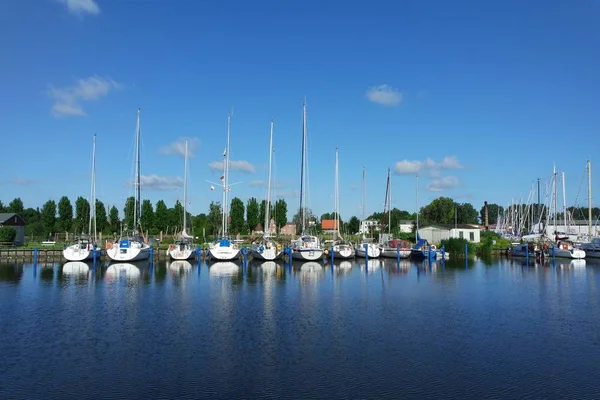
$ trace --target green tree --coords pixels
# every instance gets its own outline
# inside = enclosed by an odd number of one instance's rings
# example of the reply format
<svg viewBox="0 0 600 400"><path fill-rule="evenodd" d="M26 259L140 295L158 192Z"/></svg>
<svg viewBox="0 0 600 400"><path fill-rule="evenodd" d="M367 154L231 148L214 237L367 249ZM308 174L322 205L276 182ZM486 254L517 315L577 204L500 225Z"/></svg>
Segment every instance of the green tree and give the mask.
<svg viewBox="0 0 600 400"><path fill-rule="evenodd" d="M490 225L495 225L498 221L498 216L503 214L504 208L496 204L488 204L488 221ZM481 223L485 225L485 205L480 208L480 215ZM534 215L538 216L537 210L534 210ZM541 212L541 207L540 210Z"/></svg>
<svg viewBox="0 0 600 400"><path fill-rule="evenodd" d="M14 240L16 236L16 229L11 226L0 226L0 243L13 243Z"/></svg>
<svg viewBox="0 0 600 400"><path fill-rule="evenodd" d="M112 233L116 233L120 232L120 221L118 209L114 206L112 206L109 211L109 224L110 230Z"/></svg>
<svg viewBox="0 0 600 400"><path fill-rule="evenodd" d="M284 199L280 199L276 201L274 208L274 217L277 228L280 229L287 224L287 204Z"/></svg>
<svg viewBox="0 0 600 400"><path fill-rule="evenodd" d="M18 197L14 199L9 203L7 212L20 214L23 212L24 208L22 200Z"/></svg>
<svg viewBox="0 0 600 400"><path fill-rule="evenodd" d="M183 207L180 201L176 200L174 207L168 210L169 220L169 232L175 232L180 231L183 223Z"/></svg>
<svg viewBox="0 0 600 400"><path fill-rule="evenodd" d="M6 212L8 211L6 207L0 199L0 213Z"/></svg>
<svg viewBox="0 0 600 400"><path fill-rule="evenodd" d="M359 219L355 216L352 216L349 220L347 226L348 233L353 235L357 233L359 231L360 227L360 223Z"/></svg>
<svg viewBox="0 0 600 400"><path fill-rule="evenodd" d="M64 196L59 199L58 205L58 214L57 229L61 232L68 232L71 228L73 220L73 208L71 203L68 197Z"/></svg>
<svg viewBox="0 0 600 400"><path fill-rule="evenodd" d="M206 214L202 213L196 216L192 217L192 223L194 231L194 236L205 239L203 237L204 232L206 231L208 219Z"/></svg>
<svg viewBox="0 0 600 400"><path fill-rule="evenodd" d="M76 199L75 206L75 214L76 212L74 231L77 233L87 232L89 227L90 209L90 205L87 199L80 196Z"/></svg>
<svg viewBox="0 0 600 400"><path fill-rule="evenodd" d="M263 199L260 203L259 208L259 216L258 218L259 222L264 224L265 217L266 211L266 205L267 201ZM274 206L271 202L270 207L270 218L275 218L274 210Z"/></svg>
<svg viewBox="0 0 600 400"><path fill-rule="evenodd" d="M305 226L305 229L308 230L314 226L316 227L319 224L316 224L317 219L310 208L305 207L305 215L307 226ZM296 226L296 234L300 234L304 232L302 232L302 218L301 209L299 208L297 213L294 216L292 221Z"/></svg>
<svg viewBox="0 0 600 400"><path fill-rule="evenodd" d="M108 222L106 210L105 206L102 201L96 200L96 206L95 204L96 212L96 220L97 230L100 232L105 232L108 226Z"/></svg>
<svg viewBox="0 0 600 400"><path fill-rule="evenodd" d="M458 224L478 224L477 218L478 220L478 213L473 206L469 203L462 203L456 205L456 214L457 212L456 219Z"/></svg>
<svg viewBox="0 0 600 400"><path fill-rule="evenodd" d="M127 198L124 209L124 218L123 222L127 229L133 229L137 228L135 225L134 217L135 209L135 203L136 205L135 197L132 196Z"/></svg>
<svg viewBox="0 0 600 400"><path fill-rule="evenodd" d="M211 235L217 235L220 230L222 222L222 210L220 202L210 202L209 209L209 213L207 217L207 233Z"/></svg>
<svg viewBox="0 0 600 400"><path fill-rule="evenodd" d="M420 212L420 225L431 224L453 224L456 204L451 198L443 197L439 197L431 202L430 204L422 208Z"/></svg>
<svg viewBox="0 0 600 400"><path fill-rule="evenodd" d="M38 209L28 208L23 211L22 216L27 226L28 225L41 221L40 220L40 210Z"/></svg>
<svg viewBox="0 0 600 400"><path fill-rule="evenodd" d="M264 219L265 215L263 214L261 220L260 217L259 206L258 202L256 198L252 197L252 198L248 199L247 203L246 212L246 218L248 229L250 232L255 229L255 228L259 223L264 224Z"/></svg>
<svg viewBox="0 0 600 400"><path fill-rule="evenodd" d="M321 215L320 219L321 223L323 220L329 220L334 219L333 213L325 213Z"/></svg>
<svg viewBox="0 0 600 400"><path fill-rule="evenodd" d="M44 230L44 234L47 235L54 232L54 228L56 221L56 215L57 209L55 201L49 199L43 206L41 212L41 220Z"/></svg>
<svg viewBox="0 0 600 400"><path fill-rule="evenodd" d="M146 232L155 228L154 221L154 213L153 206L150 200L146 199L142 201L140 221L142 229Z"/></svg>
<svg viewBox="0 0 600 400"><path fill-rule="evenodd" d="M244 204L241 199L236 197L232 199L230 209L230 213L231 221L230 219L229 229L232 234L237 234L242 232L245 224L244 217Z"/></svg>
<svg viewBox="0 0 600 400"><path fill-rule="evenodd" d="M169 211L164 201L159 199L156 204L155 213L155 217L154 224L155 228L162 232L165 232L169 223Z"/></svg>

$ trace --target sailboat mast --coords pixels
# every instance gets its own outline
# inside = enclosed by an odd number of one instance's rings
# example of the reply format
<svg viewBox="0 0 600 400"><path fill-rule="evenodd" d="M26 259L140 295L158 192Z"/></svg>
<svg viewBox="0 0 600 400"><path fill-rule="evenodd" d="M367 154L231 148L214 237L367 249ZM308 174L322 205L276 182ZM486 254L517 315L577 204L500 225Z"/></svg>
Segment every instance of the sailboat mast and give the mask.
<svg viewBox="0 0 600 400"><path fill-rule="evenodd" d="M362 194L362 218L363 222L365 220L366 208L366 169L367 168L363 167L362 179L363 183Z"/></svg>
<svg viewBox="0 0 600 400"><path fill-rule="evenodd" d="M186 209L187 205L187 186L188 164L188 139L185 140L184 169L184 177L183 200L183 213L184 211L183 220L183 228L182 230L184 234L186 231L187 213Z"/></svg>
<svg viewBox="0 0 600 400"><path fill-rule="evenodd" d="M140 115L141 111L138 107L137 123L136 136L136 172L135 191L136 191L134 203L134 230L138 233L140 226L139 222L141 211L141 192L140 169Z"/></svg>
<svg viewBox="0 0 600 400"><path fill-rule="evenodd" d="M306 140L306 104L304 101L303 106L303 122L302 145L301 176L300 199L301 225L301 231L303 235L305 232L305 226L306 222L305 207L304 205L305 201L305 181L306 177L305 174Z"/></svg>
<svg viewBox="0 0 600 400"><path fill-rule="evenodd" d="M267 195L265 207L265 223L264 227L265 237L270 237L270 213L271 187L272 165L273 143L273 138L274 122L275 121L271 120L270 127L270 134L269 157L268 177L267 186Z"/></svg>
<svg viewBox="0 0 600 400"><path fill-rule="evenodd" d="M419 218L419 212L418 199L419 183L418 185L419 177L417 172L416 177L416 233L415 231L416 237L416 242L418 242Z"/></svg>
<svg viewBox="0 0 600 400"><path fill-rule="evenodd" d="M228 203L227 205L228 198L227 193L229 189L228 184L229 163L230 131L231 118L231 114L228 115L227 136L227 142L225 151L224 170L224 175L223 198L223 237L227 236L228 232Z"/></svg>
<svg viewBox="0 0 600 400"><path fill-rule="evenodd" d="M553 208L554 210L553 219L555 234L556 236L557 230L557 191L556 172L556 168L554 165L553 174L553 189L552 187L553 193Z"/></svg>
<svg viewBox="0 0 600 400"><path fill-rule="evenodd" d="M94 231L93 240L95 243L96 237L96 217L95 184L95 158L96 142L96 138L97 134L94 132L93 139L92 166L91 186L90 207L90 215L88 231L88 234L91 238L92 234L92 220L94 225Z"/></svg>
<svg viewBox="0 0 600 400"><path fill-rule="evenodd" d="M335 222L335 226L336 236L334 237L340 236L339 217L339 213L338 209L339 205L339 188L338 155L338 147L335 150L335 165L334 188L334 206Z"/></svg>
<svg viewBox="0 0 600 400"><path fill-rule="evenodd" d="M391 200L392 200L391 195L391 177L390 168L388 168L388 219L388 231L389 239L391 239L391 209L392 205Z"/></svg>
<svg viewBox="0 0 600 400"><path fill-rule="evenodd" d="M563 213L564 227L566 233L567 231L567 212L566 197L565 178L565 174L563 170L562 175L562 185L563 205Z"/></svg>
<svg viewBox="0 0 600 400"><path fill-rule="evenodd" d="M589 159L587 162L588 184L588 223L589 235L591 236L593 232L592 227L592 199L591 178L591 162Z"/></svg>

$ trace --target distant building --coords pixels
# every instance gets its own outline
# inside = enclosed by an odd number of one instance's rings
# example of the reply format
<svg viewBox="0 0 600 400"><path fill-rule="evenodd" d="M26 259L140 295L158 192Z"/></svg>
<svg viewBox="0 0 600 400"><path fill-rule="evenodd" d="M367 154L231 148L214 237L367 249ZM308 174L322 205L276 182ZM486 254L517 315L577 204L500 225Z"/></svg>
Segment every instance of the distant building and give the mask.
<svg viewBox="0 0 600 400"><path fill-rule="evenodd" d="M296 234L296 224L292 223L288 223L280 229L280 235L289 236L295 236Z"/></svg>
<svg viewBox="0 0 600 400"><path fill-rule="evenodd" d="M254 235L260 235L264 234L264 232L262 224L258 223L260 224L255 225L257 226L252 230L251 234Z"/></svg>
<svg viewBox="0 0 600 400"><path fill-rule="evenodd" d="M323 219L321 222L321 228L323 233L333 233L337 231L338 229L338 221L333 219Z"/></svg>
<svg viewBox="0 0 600 400"><path fill-rule="evenodd" d="M464 224L450 225L436 224L438 225L431 225L419 228L419 235L422 239L426 239L429 243L439 245L442 240L446 240L452 238L462 238L473 243L480 243L480 233L481 231L479 225Z"/></svg>
<svg viewBox="0 0 600 400"><path fill-rule="evenodd" d="M378 231L381 229L381 225L380 221L374 220L362 220L360 224L359 232L356 233L359 234L365 234L365 235L373 232L374 231Z"/></svg>
<svg viewBox="0 0 600 400"><path fill-rule="evenodd" d="M400 220L399 223L398 227L400 233L412 233L416 222L411 220Z"/></svg>
<svg viewBox="0 0 600 400"><path fill-rule="evenodd" d="M16 231L16 235L13 244L19 246L24 245L25 231L25 222L21 216L15 213L0 213L0 226L8 226L13 227Z"/></svg>

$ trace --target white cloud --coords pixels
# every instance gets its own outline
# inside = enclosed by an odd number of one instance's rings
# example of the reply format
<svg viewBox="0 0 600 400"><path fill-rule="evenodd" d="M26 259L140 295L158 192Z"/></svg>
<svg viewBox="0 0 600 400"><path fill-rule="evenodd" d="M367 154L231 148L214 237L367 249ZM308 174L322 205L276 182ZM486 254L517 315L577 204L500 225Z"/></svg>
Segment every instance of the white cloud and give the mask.
<svg viewBox="0 0 600 400"><path fill-rule="evenodd" d="M183 179L180 177L163 177L155 175L141 175L140 178L141 188L147 190L158 190L163 191L176 190L183 187Z"/></svg>
<svg viewBox="0 0 600 400"><path fill-rule="evenodd" d="M88 14L92 15L96 15L100 13L100 9L96 1L92 0L57 0L61 3L66 6L69 13L79 15Z"/></svg>
<svg viewBox="0 0 600 400"><path fill-rule="evenodd" d="M251 174L256 172L255 168L252 164L247 161L242 160L238 161L234 161L230 160L229 163L229 167L230 171L237 171ZM223 171L224 161L214 161L209 164L209 168L214 171L221 172Z"/></svg>
<svg viewBox="0 0 600 400"><path fill-rule="evenodd" d="M293 189L291 190L285 191L281 191L276 194L278 198L299 198L300 196L300 192L297 190Z"/></svg>
<svg viewBox="0 0 600 400"><path fill-rule="evenodd" d="M31 185L37 183L38 181L30 179L22 178L14 178L7 181L7 182L14 185L23 186Z"/></svg>
<svg viewBox="0 0 600 400"><path fill-rule="evenodd" d="M97 76L93 76L86 78L78 79L75 85L68 87L58 88L50 86L49 95L53 98L54 102L52 109L52 113L56 116L81 116L86 115L80 103L86 101L95 101L107 95L112 90L118 89L122 86L110 78L104 78Z"/></svg>
<svg viewBox="0 0 600 400"><path fill-rule="evenodd" d="M249 183L249 186L254 187L260 187L267 188L267 181L265 180L254 180ZM284 186L283 182L276 181L271 183L271 187L272 189L285 187Z"/></svg>
<svg viewBox="0 0 600 400"><path fill-rule="evenodd" d="M185 138L178 138L176 141L166 146L161 147L158 151L162 154L173 155L179 155L183 157L185 156ZM199 138L188 138L188 157L194 157L194 152L199 148L200 142Z"/></svg>
<svg viewBox="0 0 600 400"><path fill-rule="evenodd" d="M447 176L442 178L434 179L432 181L427 187L428 190L434 192L440 192L445 190L454 188L458 186L459 182L458 178L454 176Z"/></svg>
<svg viewBox="0 0 600 400"><path fill-rule="evenodd" d="M393 106L399 104L402 100L402 94L398 90L393 88L389 84L384 84L369 88L366 93L367 98L372 102L387 106Z"/></svg>
<svg viewBox="0 0 600 400"><path fill-rule="evenodd" d="M399 175L416 174L428 170L432 177L440 177L440 170L455 169L460 169L464 167L455 156L446 156L439 163L429 158L423 161L415 160L404 160L396 162L395 169L395 173Z"/></svg>

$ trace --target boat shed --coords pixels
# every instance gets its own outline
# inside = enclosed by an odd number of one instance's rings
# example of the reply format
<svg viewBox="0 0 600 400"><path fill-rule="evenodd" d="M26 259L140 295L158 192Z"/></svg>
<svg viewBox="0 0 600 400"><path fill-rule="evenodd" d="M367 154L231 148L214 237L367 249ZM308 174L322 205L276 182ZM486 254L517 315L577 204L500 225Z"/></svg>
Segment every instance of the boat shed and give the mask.
<svg viewBox="0 0 600 400"><path fill-rule="evenodd" d="M478 225L464 224L448 225L436 224L419 228L419 234L421 238L426 239L429 243L439 245L442 240L446 240L452 238L463 238L473 243L480 243L480 229Z"/></svg>
<svg viewBox="0 0 600 400"><path fill-rule="evenodd" d="M25 222L22 217L18 214L14 213L0 213L0 226L8 226L13 227L16 231L16 235L13 244L19 246L24 245L25 231Z"/></svg>

